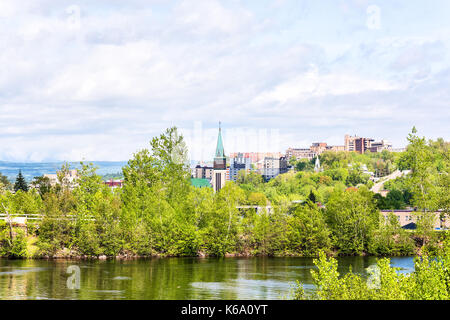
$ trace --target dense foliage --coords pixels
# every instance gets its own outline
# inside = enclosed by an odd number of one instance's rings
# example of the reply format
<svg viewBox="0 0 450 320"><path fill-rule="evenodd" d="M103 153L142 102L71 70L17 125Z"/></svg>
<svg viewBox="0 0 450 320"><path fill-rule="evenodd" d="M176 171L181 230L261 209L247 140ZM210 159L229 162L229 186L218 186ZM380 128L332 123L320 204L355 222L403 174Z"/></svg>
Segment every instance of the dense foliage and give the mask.
<svg viewBox="0 0 450 320"><path fill-rule="evenodd" d="M0 172L0 191L8 190L10 188L11 184L8 178Z"/></svg>
<svg viewBox="0 0 450 320"><path fill-rule="evenodd" d="M350 271L342 277L338 271L338 264L335 258L327 258L325 254L321 253L318 259L313 260L318 270L311 270L312 277L317 290L313 294L307 295L300 282L294 293L294 299L303 300L307 299L322 300L450 300L450 253L449 242L445 241L444 246L436 256L425 255L415 258L415 271L409 274L400 273L398 268L391 267L389 258L378 259L376 268L370 268L368 278Z"/></svg>
<svg viewBox="0 0 450 320"><path fill-rule="evenodd" d="M67 180L68 164L58 173L58 183L52 186L48 179L36 176L29 191L18 189L15 193L0 187L0 212L8 217L0 225L0 255L12 257L40 256L57 257L80 256L190 256L239 254L250 255L293 255L316 256L320 250L332 254L358 255L362 254L385 255L409 255L418 250L437 250L441 238L433 230L430 211L440 208L444 219L449 211L449 145L441 140L428 142L412 133L409 137L410 145L405 153L366 154L325 152L321 157L322 171L315 172L311 162L293 161L298 170L280 175L266 184L259 174L240 172L236 183L229 182L216 194L209 188L199 189L191 186L186 147L176 128L171 128L150 142L150 148L138 151L123 169L124 187L112 189L105 185L92 164L82 164L77 182ZM370 191L372 184L364 170L388 173L398 167L411 171L410 175L386 183L386 188L391 188L391 196L381 198ZM402 229L394 215L385 221L378 212L380 208L402 207L409 204L418 208L418 229L413 232ZM29 216L26 230L13 223L14 216Z"/></svg>

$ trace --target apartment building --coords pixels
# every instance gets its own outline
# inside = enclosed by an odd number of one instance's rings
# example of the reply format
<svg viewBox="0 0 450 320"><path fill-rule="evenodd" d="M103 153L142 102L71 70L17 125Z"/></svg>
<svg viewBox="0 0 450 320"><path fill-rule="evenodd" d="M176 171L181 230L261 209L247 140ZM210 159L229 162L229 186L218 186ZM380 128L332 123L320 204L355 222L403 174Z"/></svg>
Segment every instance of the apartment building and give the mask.
<svg viewBox="0 0 450 320"><path fill-rule="evenodd" d="M327 147L327 143L321 142L317 142L319 143L313 143L310 148L310 150L318 155L319 155L326 151L328 146Z"/></svg>
<svg viewBox="0 0 450 320"><path fill-rule="evenodd" d="M392 144L386 140L382 140L378 142L371 138L361 138L363 137L345 135L344 142L345 151L352 152L352 151L360 153L365 153L366 151L375 152L381 152L384 150L392 151L393 149Z"/></svg>
<svg viewBox="0 0 450 320"><path fill-rule="evenodd" d="M199 163L193 170L193 178L200 179L207 179L211 180L213 176L214 167L205 166L201 166Z"/></svg>
<svg viewBox="0 0 450 320"><path fill-rule="evenodd" d="M370 138L364 138L362 137L345 135L344 139L344 143L345 151L352 152L365 153L366 151L370 151L371 146L374 141L374 139Z"/></svg>
<svg viewBox="0 0 450 320"><path fill-rule="evenodd" d="M293 157L295 157L297 160L302 159L306 159L311 160L317 156L317 153L313 151L310 149L302 148L304 149L298 148L288 148L286 152L286 156L285 156L288 161Z"/></svg>
<svg viewBox="0 0 450 320"><path fill-rule="evenodd" d="M235 182L238 176L239 171L243 170L248 173L251 171L251 167L252 163L250 158L249 157L245 157L243 153L238 153L235 157L230 159L229 177L229 181L230 180Z"/></svg>
<svg viewBox="0 0 450 320"><path fill-rule="evenodd" d="M392 144L386 140L382 140L379 142L372 142L370 148L368 149L372 152L381 152L384 150L393 151Z"/></svg>
<svg viewBox="0 0 450 320"><path fill-rule="evenodd" d="M263 177L266 181L268 181L274 178L280 174L286 173L288 171L287 164L288 161L286 157L275 158L271 157L268 157L264 159Z"/></svg>
<svg viewBox="0 0 450 320"><path fill-rule="evenodd" d="M416 225L418 217L418 212L411 209L405 210L381 210L381 213L385 221L387 221L390 214L392 214L398 219L399 223L402 228L411 229L416 229ZM434 212L433 227L436 230L448 230L450 227L450 219L441 219L441 212L439 211Z"/></svg>
<svg viewBox="0 0 450 320"><path fill-rule="evenodd" d="M244 158L249 158L252 164L254 164L260 161L263 161L266 157L270 157L279 158L283 156L283 154L279 152L233 152L235 153L230 153L229 157L231 158L235 158L239 156L239 154L243 153Z"/></svg>

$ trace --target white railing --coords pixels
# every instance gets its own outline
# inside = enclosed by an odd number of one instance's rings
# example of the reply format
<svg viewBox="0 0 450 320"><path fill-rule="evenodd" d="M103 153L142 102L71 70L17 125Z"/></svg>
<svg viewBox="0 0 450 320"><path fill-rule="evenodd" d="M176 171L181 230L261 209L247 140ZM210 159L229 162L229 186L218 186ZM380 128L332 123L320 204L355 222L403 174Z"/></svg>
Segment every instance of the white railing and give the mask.
<svg viewBox="0 0 450 320"><path fill-rule="evenodd" d="M25 224L30 220L43 220L45 216L41 214L27 214L9 215L4 213L0 213L0 220L18 224ZM68 215L64 217L53 218L49 217L49 219L58 220L68 220L72 221L76 220L77 216L75 215ZM95 221L95 218L92 216L87 216L86 215L85 220L90 221Z"/></svg>

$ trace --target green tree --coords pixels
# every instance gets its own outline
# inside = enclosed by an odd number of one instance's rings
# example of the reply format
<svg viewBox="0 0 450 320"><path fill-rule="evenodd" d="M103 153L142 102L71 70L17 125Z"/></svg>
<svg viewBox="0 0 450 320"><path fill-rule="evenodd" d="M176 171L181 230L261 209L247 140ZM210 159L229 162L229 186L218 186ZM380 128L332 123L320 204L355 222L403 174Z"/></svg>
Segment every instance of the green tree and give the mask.
<svg viewBox="0 0 450 320"><path fill-rule="evenodd" d="M289 240L289 247L294 251L306 256L313 256L318 254L320 250L328 251L331 247L331 243L330 232L326 223L324 212L320 209L313 202L309 202L305 205L299 206L294 212L291 219L289 221L289 230L288 234Z"/></svg>
<svg viewBox="0 0 450 320"><path fill-rule="evenodd" d="M331 228L335 246L339 248L340 252L347 254L360 254L367 250L367 247L374 230L378 228L379 220L379 212L376 208L372 193L365 188L361 188L356 190L349 190L345 192L337 191L331 195L326 208L327 220L328 224Z"/></svg>
<svg viewBox="0 0 450 320"><path fill-rule="evenodd" d="M65 249L70 249L73 242L74 228L72 217L76 212L76 201L72 194L69 190L61 190L57 193L55 192L51 192L47 194L43 201L43 218L39 225L39 235L37 245L42 256L52 257Z"/></svg>
<svg viewBox="0 0 450 320"><path fill-rule="evenodd" d="M297 171L312 171L314 168L314 164L312 161L312 160L305 159L301 159L296 162L295 167Z"/></svg>
<svg viewBox="0 0 450 320"><path fill-rule="evenodd" d="M313 191L314 190L311 190L309 196L308 195L308 200L312 202L312 203L316 203L316 197Z"/></svg>
<svg viewBox="0 0 450 320"><path fill-rule="evenodd" d="M288 162L290 166L295 167L297 162L297 160L295 156L292 156L289 160Z"/></svg>
<svg viewBox="0 0 450 320"><path fill-rule="evenodd" d="M265 193L257 192L251 192L248 196L248 203L252 205L267 206L268 202L268 200L264 194Z"/></svg>
<svg viewBox="0 0 450 320"><path fill-rule="evenodd" d="M243 190L238 187L234 182L227 182L226 184L216 195L214 203L214 210L209 211L208 214L209 214L206 226L199 231L199 235L201 243L201 250L210 254L218 256L222 256L227 253L235 252L238 242L238 231L240 215L239 209L237 207L245 201L245 194Z"/></svg>
<svg viewBox="0 0 450 320"><path fill-rule="evenodd" d="M51 191L51 183L49 178L48 177L40 176L38 177L34 177L33 181L31 182L31 186L37 190L41 196L42 198L43 196Z"/></svg>
<svg viewBox="0 0 450 320"><path fill-rule="evenodd" d="M11 186L11 184L8 178L0 172L0 190L4 189L6 190L10 188Z"/></svg>
<svg viewBox="0 0 450 320"><path fill-rule="evenodd" d="M16 181L14 186L14 190L16 193L19 189L20 190L27 192L28 190L28 186L25 179L22 174L21 170L20 170L18 175L16 179Z"/></svg>
<svg viewBox="0 0 450 320"><path fill-rule="evenodd" d="M288 224L289 217L278 207L274 207L270 213L264 209L257 214L255 213L248 223L248 231L247 231L251 238L249 247L253 248L253 253L273 256L279 254L284 254L288 248L287 247L289 241L288 236L289 227ZM240 232L240 239L247 234ZM241 226L245 220L245 217L241 222Z"/></svg>
<svg viewBox="0 0 450 320"><path fill-rule="evenodd" d="M121 223L126 236L124 241L131 244L143 254L150 254L156 252L163 254L176 254L180 250L184 253L196 251L196 243L195 228L195 213L187 202L191 189L189 180L190 174L186 159L187 150L182 136L178 135L177 128L168 128L162 135L153 139L150 144L151 152L146 149L137 152L123 169L125 183L122 190L123 212L121 216Z"/></svg>
<svg viewBox="0 0 450 320"><path fill-rule="evenodd" d="M99 255L104 253L105 235L114 225L114 220L118 218L118 211L115 212L115 217L108 217L112 212L105 212L105 204L109 210L106 199L110 199L110 190L102 181L101 177L95 173L97 169L92 163L87 164L80 162L81 167L78 171L78 176L75 182L77 187L73 190L73 194L76 204L76 213L74 216L74 231L71 247L76 248L79 253L85 255ZM116 241L118 240L110 237L116 236L110 233L106 242ZM109 253L118 253L119 249L115 250L109 250Z"/></svg>
<svg viewBox="0 0 450 320"><path fill-rule="evenodd" d="M402 229L397 218L394 214L390 213L385 221L382 219L380 226L374 233L374 236L370 240L368 252L371 254L376 255L410 255L414 253L414 242L406 230Z"/></svg>
<svg viewBox="0 0 450 320"><path fill-rule="evenodd" d="M434 223L436 218L434 213L438 208L439 201L438 198L439 191L437 187L437 182L438 176L437 169L434 163L434 158L432 150L424 138L421 138L416 135L417 131L414 127L408 137L409 144L406 151L401 159L401 166L411 169L411 188L413 196L412 200L414 205L418 208L417 221L418 233L423 239L424 246L430 238Z"/></svg>
<svg viewBox="0 0 450 320"><path fill-rule="evenodd" d="M294 293L294 298L301 300L310 299L333 300L450 300L450 287L449 283L450 265L450 256L449 243L446 239L438 256L431 257L426 255L415 258L415 269L410 275L400 274L397 269L390 266L390 260L386 258L377 260L377 280L372 287L372 281L367 281L363 276L354 274L351 271L344 276L339 273L337 260L333 258L327 259L324 253L320 254L319 259L314 260L317 269L311 270L312 278L318 290L311 296L306 295L301 283L298 283L297 289Z"/></svg>
<svg viewBox="0 0 450 320"><path fill-rule="evenodd" d="M387 209L403 209L406 205L403 193L401 191L397 190L394 189L389 192L386 197L386 203Z"/></svg>
<svg viewBox="0 0 450 320"><path fill-rule="evenodd" d="M363 173L362 169L359 165L355 165L349 170L349 174L347 178L346 177L346 182L347 186L357 186L360 184L365 184L369 181L370 177L369 175Z"/></svg>
<svg viewBox="0 0 450 320"><path fill-rule="evenodd" d="M252 171L248 173L244 170L240 170L238 173L237 179L236 180L236 184L246 191L254 192L258 190L263 186L264 182L263 177L259 174L255 172Z"/></svg>

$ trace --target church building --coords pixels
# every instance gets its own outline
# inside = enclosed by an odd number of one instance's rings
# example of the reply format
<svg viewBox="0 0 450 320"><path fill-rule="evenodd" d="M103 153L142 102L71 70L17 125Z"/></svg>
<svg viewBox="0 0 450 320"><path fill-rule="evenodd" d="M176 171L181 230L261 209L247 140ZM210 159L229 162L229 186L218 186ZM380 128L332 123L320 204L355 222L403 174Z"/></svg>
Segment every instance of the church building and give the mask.
<svg viewBox="0 0 450 320"><path fill-rule="evenodd" d="M219 131L216 150L214 161L213 169L212 184L214 192L217 192L225 186L227 175L227 171L226 158L224 150L222 137L221 132L221 126L219 122Z"/></svg>

